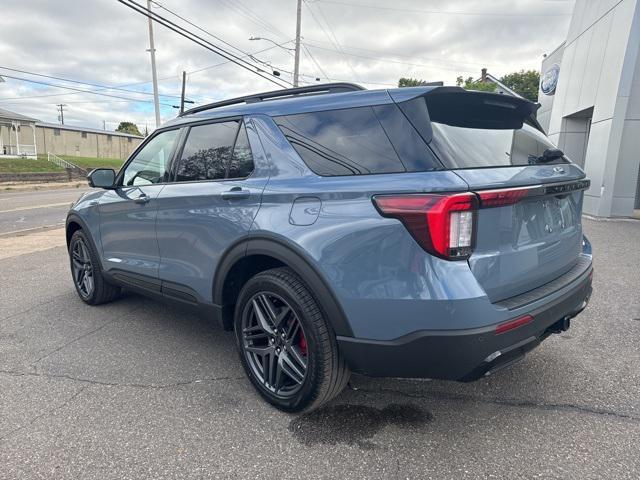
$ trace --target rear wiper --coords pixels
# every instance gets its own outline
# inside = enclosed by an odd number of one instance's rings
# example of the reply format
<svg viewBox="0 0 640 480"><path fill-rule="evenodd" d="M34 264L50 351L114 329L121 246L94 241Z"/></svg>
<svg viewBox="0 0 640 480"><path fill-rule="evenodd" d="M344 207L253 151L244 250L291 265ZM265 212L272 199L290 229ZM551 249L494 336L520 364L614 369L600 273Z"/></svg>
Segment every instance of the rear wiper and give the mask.
<svg viewBox="0 0 640 480"><path fill-rule="evenodd" d="M529 164L548 163L559 158L562 158L564 155L563 151L559 149L546 149L541 156L529 155L528 160Z"/></svg>

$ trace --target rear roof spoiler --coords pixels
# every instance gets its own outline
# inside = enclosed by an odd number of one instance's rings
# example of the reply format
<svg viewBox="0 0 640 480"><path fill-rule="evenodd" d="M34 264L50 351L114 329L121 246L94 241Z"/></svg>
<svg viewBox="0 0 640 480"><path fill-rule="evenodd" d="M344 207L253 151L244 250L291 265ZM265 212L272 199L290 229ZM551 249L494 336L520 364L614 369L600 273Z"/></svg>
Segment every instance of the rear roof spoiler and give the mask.
<svg viewBox="0 0 640 480"><path fill-rule="evenodd" d="M509 95L467 90L460 87L440 87L430 88L424 88L406 89L412 91L390 90L389 95L405 111L410 101L420 97L426 98L429 119L434 122L455 126L471 128L510 129L519 129L525 121L544 133L544 131L534 115L541 106L526 99Z"/></svg>

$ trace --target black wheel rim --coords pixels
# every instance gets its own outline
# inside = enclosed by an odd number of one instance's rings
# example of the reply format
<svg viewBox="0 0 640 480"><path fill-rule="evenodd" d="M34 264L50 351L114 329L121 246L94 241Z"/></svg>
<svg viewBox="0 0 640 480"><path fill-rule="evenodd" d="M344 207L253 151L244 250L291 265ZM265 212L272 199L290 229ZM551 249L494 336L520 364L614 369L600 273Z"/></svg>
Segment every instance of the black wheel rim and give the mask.
<svg viewBox="0 0 640 480"><path fill-rule="evenodd" d="M260 292L252 297L243 310L241 337L243 352L252 374L267 391L280 398L288 398L294 395L302 388L307 374L308 356L306 337L300 320L290 305L279 295L269 292Z"/></svg>
<svg viewBox="0 0 640 480"><path fill-rule="evenodd" d="M94 287L93 269L87 246L82 239L77 239L72 246L71 259L72 270L74 281L79 293L83 298L87 298L92 294Z"/></svg>

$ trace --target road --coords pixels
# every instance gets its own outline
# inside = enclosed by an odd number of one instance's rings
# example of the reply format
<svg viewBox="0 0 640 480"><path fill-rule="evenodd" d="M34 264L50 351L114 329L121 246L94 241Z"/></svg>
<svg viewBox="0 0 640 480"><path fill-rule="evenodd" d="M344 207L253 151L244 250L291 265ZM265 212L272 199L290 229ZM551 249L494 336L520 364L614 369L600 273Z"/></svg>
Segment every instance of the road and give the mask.
<svg viewBox="0 0 640 480"><path fill-rule="evenodd" d="M36 191L14 192L0 193L0 235L17 232L64 224L65 217L70 206L88 187L78 188Z"/></svg>
<svg viewBox="0 0 640 480"><path fill-rule="evenodd" d="M353 378L352 385L328 406L308 415L286 415L261 402L245 377L237 358L233 337L201 317L133 295L100 307L85 306L76 296L70 279L64 246L0 259L0 479L62 478L101 479L256 478L323 478L350 479L481 478L636 479L640 477L640 295L640 221L583 221L593 244L595 255L594 293L591 304L566 333L553 336L517 365L472 384L414 380Z"/></svg>

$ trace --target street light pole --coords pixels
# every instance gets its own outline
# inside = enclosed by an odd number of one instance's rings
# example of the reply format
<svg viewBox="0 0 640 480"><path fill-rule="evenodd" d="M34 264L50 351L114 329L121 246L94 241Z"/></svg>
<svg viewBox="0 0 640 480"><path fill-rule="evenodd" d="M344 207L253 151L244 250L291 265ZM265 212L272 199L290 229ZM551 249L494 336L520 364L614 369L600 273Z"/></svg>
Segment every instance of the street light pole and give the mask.
<svg viewBox="0 0 640 480"><path fill-rule="evenodd" d="M301 23L301 18L302 0L297 0L297 13L296 32L295 47L294 72L293 81L294 87L298 87L299 83L299 73L300 51Z"/></svg>
<svg viewBox="0 0 640 480"><path fill-rule="evenodd" d="M155 115L156 129L160 126L161 121L160 114L157 79L154 39L153 30L153 22L151 16L151 0L147 0L148 19L149 41L149 50L151 58L152 79L154 99Z"/></svg>

